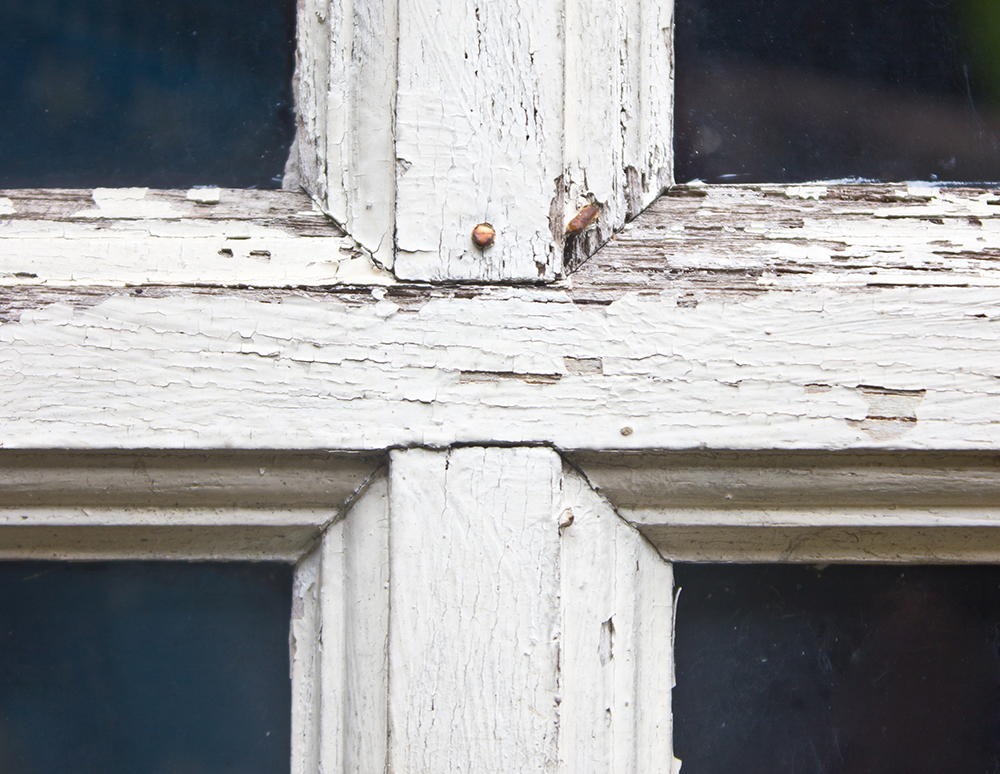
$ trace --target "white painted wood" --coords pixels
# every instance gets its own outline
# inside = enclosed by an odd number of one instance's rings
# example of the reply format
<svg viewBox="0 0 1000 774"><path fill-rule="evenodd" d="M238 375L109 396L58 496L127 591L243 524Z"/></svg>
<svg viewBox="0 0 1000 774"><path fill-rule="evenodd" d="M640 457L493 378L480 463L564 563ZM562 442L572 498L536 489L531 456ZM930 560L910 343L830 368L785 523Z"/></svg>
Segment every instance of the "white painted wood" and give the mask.
<svg viewBox="0 0 1000 774"><path fill-rule="evenodd" d="M389 772L460 771L472 774L514 771L553 772L557 764L557 717L559 602L559 486L562 462L549 449L465 448L439 452L415 449L392 452L390 467L390 507Z"/></svg>
<svg viewBox="0 0 1000 774"><path fill-rule="evenodd" d="M318 751L310 755L310 763L316 762L313 772L320 774L345 771L348 721L352 703L347 689L349 672L354 665L348 661L348 647L354 633L347 627L347 608L355 602L349 595L349 577L346 565L347 542L344 535L347 530L346 521L340 521L325 532L319 543L320 567L318 599L319 613L319 627L314 633L315 646L318 650L317 671L312 675L313 691L318 697L319 711L317 736L315 741Z"/></svg>
<svg viewBox="0 0 1000 774"><path fill-rule="evenodd" d="M671 692L675 684L673 651L675 594L672 566L661 557L649 542L643 541L639 549L638 575L636 597L638 630L636 636L636 735L637 741L636 774L678 774L679 764L673 752Z"/></svg>
<svg viewBox="0 0 1000 774"><path fill-rule="evenodd" d="M591 774L669 771L671 756L670 719L670 690L672 686L672 581L670 568L635 529L621 520L608 502L596 494L577 472L565 470L561 565L563 630L560 663L560 771Z"/></svg>
<svg viewBox="0 0 1000 774"><path fill-rule="evenodd" d="M291 774L314 774L319 771L319 741L321 730L321 657L320 636L322 620L320 602L322 551L320 546L315 546L313 550L300 559L295 569L293 592L291 624L289 639L292 700ZM328 531L328 540L331 544L339 540L341 528L338 523Z"/></svg>
<svg viewBox="0 0 1000 774"><path fill-rule="evenodd" d="M376 456L311 453L273 454L220 452L195 454L153 452L123 453L13 452L0 449L0 559L172 559L296 561L344 509L382 461Z"/></svg>
<svg viewBox="0 0 1000 774"><path fill-rule="evenodd" d="M385 770L386 750L388 595L388 511L387 478L384 472L376 476L342 519L329 527L313 550L301 559L296 567L291 636L292 672L292 774L325 774Z"/></svg>
<svg viewBox="0 0 1000 774"><path fill-rule="evenodd" d="M345 742L343 759L345 772L387 772L388 740L388 671L389 601L389 478L383 470L375 478L347 514L344 521L344 587L346 594L344 605L346 673L345 687L346 709L344 722ZM325 757L321 772L340 771L330 766ZM335 726L330 724L325 733L330 734Z"/></svg>
<svg viewBox="0 0 1000 774"><path fill-rule="evenodd" d="M286 165L283 186L286 190L298 191L305 188L318 202L323 202L334 217L346 210L328 189L327 169L327 102L330 89L330 49L332 33L330 27L330 0L301 0L297 5L296 34L296 62L293 88L296 111L296 134Z"/></svg>
<svg viewBox="0 0 1000 774"><path fill-rule="evenodd" d="M91 285L167 285L284 287L305 285L388 284L393 276L377 268L366 254L300 192L216 190L206 191L151 191L143 188L72 191L7 191L9 205L0 216L0 286L77 287Z"/></svg>
<svg viewBox="0 0 1000 774"><path fill-rule="evenodd" d="M575 263L591 253L669 182L671 135L671 0L620 0L611 6L584 0L546 0L534 3L477 3L472 0L395 0L383 4L362 0L307 0L300 4L296 89L298 133L285 184L305 187L375 260L408 280L546 281L561 273L565 229L580 207L590 202L601 205L599 226L570 244ZM499 233L494 245L482 251L471 243L472 228L490 221Z"/></svg>
<svg viewBox="0 0 1000 774"><path fill-rule="evenodd" d="M392 267L396 168L393 131L396 84L396 44L397 40L396 3L365 0L306 0L299 2L297 64L295 81L298 131L285 182L285 188L305 187L353 239L382 266Z"/></svg>
<svg viewBox="0 0 1000 774"><path fill-rule="evenodd" d="M384 296L194 294L181 291L153 299L107 293L21 311L0 328L0 425L5 448L251 448L376 449L413 444L444 446L455 443L550 443L564 449L1000 449L1000 426L991 420L1000 395L995 353L1000 345L995 288L869 287L862 296L819 286L777 293L707 295L694 308L669 291L648 296L629 292L608 305L577 303L570 290L491 289Z"/></svg>
<svg viewBox="0 0 1000 774"><path fill-rule="evenodd" d="M399 77L396 120L396 153L399 160L396 213L397 277L424 280L460 279L537 281L552 279L560 269L560 223L550 223L550 211L561 197L558 180L562 172L563 120L563 45L561 0L540 0L530 3L485 3L474 0L399 0ZM491 222L498 234L493 246L481 251L471 242L472 229L480 222Z"/></svg>
<svg viewBox="0 0 1000 774"><path fill-rule="evenodd" d="M681 561L765 561L994 562L1000 558L1000 471L992 454L898 453L750 453L698 452L688 453L632 455L582 454L573 458L624 518L637 526L665 557Z"/></svg>
<svg viewBox="0 0 1000 774"><path fill-rule="evenodd" d="M572 0L565 4L566 23L565 150L565 202L561 205L563 229L583 206L597 204L600 216L586 233L569 236L566 254L569 270L577 266L642 210L671 182L672 150L672 0Z"/></svg>
<svg viewBox="0 0 1000 774"><path fill-rule="evenodd" d="M202 222L142 221L110 227L90 225L30 223L0 230L0 285L19 286L43 284L48 286L67 287L95 284L118 286L133 285L248 285L258 287L292 287L302 285L383 285L392 282L392 276L380 270L346 237L299 238L275 228L237 222Z"/></svg>

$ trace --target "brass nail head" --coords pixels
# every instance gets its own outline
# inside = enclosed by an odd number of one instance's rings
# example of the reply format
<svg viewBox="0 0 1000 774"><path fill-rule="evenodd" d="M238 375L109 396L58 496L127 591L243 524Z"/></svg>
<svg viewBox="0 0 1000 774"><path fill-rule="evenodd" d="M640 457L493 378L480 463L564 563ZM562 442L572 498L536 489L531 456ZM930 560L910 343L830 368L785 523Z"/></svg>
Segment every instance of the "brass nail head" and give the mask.
<svg viewBox="0 0 1000 774"><path fill-rule="evenodd" d="M480 223L472 230L472 239L475 245L481 249L485 249L494 243L496 236L496 232L492 225L488 223Z"/></svg>

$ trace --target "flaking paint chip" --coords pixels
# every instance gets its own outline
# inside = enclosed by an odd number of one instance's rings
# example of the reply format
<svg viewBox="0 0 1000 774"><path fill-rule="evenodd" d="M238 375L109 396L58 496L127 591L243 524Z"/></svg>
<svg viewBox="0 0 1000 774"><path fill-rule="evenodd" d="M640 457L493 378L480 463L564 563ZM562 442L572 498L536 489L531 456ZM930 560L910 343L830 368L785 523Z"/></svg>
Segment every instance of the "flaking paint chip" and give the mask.
<svg viewBox="0 0 1000 774"><path fill-rule="evenodd" d="M219 204L221 197L221 189L217 187L198 187L188 190L186 198L190 201L200 204Z"/></svg>

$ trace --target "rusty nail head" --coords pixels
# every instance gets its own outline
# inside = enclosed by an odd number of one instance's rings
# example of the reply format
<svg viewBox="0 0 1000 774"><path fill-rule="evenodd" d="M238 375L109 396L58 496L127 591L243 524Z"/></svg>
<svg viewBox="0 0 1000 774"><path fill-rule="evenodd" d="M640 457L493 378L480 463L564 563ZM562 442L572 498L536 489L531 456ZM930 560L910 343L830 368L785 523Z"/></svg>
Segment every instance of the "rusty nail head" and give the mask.
<svg viewBox="0 0 1000 774"><path fill-rule="evenodd" d="M472 239L475 245L482 249L489 247L494 243L496 235L495 229L488 223L480 223L472 230Z"/></svg>
<svg viewBox="0 0 1000 774"><path fill-rule="evenodd" d="M571 220L566 229L567 234L575 234L584 230L598 217L599 211L598 207L592 204L588 204L580 210L576 216Z"/></svg>

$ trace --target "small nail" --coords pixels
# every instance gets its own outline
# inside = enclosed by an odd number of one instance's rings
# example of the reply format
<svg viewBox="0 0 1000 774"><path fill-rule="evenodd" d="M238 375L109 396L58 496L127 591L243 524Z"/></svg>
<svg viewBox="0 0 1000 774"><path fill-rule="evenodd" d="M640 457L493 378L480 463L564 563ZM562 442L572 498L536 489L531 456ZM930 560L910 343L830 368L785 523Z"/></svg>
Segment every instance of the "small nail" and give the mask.
<svg viewBox="0 0 1000 774"><path fill-rule="evenodd" d="M620 431L622 436L630 436L633 432L633 428L627 426L622 428L621 429Z"/></svg>
<svg viewBox="0 0 1000 774"><path fill-rule="evenodd" d="M472 230L472 239L475 245L481 249L485 249L494 243L496 235L495 229L488 223L480 223Z"/></svg>
<svg viewBox="0 0 1000 774"><path fill-rule="evenodd" d="M597 217L599 213L598 207L592 204L588 204L580 210L578 214L571 220L566 229L566 234L574 234L587 228Z"/></svg>

